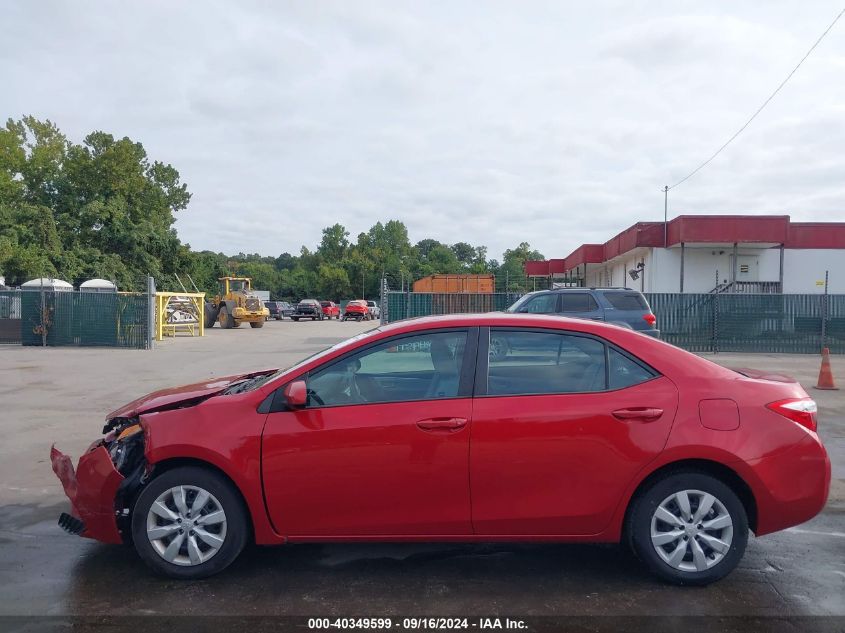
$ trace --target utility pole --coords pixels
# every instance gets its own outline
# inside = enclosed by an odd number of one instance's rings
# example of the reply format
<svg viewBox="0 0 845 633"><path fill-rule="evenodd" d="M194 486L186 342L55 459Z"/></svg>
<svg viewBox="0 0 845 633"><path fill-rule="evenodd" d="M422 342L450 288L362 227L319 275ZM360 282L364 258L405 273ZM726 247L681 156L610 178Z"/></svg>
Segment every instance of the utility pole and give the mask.
<svg viewBox="0 0 845 633"><path fill-rule="evenodd" d="M667 184L664 187L664 248L668 248L668 192L669 188Z"/></svg>
<svg viewBox="0 0 845 633"><path fill-rule="evenodd" d="M365 299L365 292L364 288L365 284L365 271L363 267L362 268L362 291L361 295L362 299Z"/></svg>

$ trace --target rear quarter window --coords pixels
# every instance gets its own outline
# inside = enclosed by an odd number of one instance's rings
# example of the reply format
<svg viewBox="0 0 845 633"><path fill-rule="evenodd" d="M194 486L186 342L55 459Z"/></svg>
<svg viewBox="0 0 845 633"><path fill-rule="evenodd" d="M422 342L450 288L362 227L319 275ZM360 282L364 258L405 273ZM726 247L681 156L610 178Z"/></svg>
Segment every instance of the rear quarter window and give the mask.
<svg viewBox="0 0 845 633"><path fill-rule="evenodd" d="M645 311L649 309L643 296L636 293L604 293L604 297L610 304L614 308L618 310L639 311Z"/></svg>
<svg viewBox="0 0 845 633"><path fill-rule="evenodd" d="M561 312L567 313L588 312L592 312L599 309L598 305L593 297L589 294L585 292L577 293L562 293L561 298Z"/></svg>

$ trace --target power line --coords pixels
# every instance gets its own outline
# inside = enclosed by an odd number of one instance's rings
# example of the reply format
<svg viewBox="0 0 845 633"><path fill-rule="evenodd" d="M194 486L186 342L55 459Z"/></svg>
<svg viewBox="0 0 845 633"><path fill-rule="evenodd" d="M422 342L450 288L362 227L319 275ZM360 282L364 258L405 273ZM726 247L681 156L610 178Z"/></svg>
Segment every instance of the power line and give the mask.
<svg viewBox="0 0 845 633"><path fill-rule="evenodd" d="M797 71L814 50L835 25L845 12L844 8L836 17L792 70L773 92L736 133L735 133L711 156L697 167L689 174L674 184L663 189L666 191L673 189L686 181L711 162L733 141L743 132L785 85Z"/></svg>

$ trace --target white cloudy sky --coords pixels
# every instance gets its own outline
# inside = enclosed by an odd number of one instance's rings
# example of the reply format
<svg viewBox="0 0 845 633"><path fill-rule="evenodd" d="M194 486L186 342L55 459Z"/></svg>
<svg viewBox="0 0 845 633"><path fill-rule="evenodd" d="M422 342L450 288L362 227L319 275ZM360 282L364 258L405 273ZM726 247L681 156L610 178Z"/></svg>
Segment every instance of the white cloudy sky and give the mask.
<svg viewBox="0 0 845 633"><path fill-rule="evenodd" d="M195 248L274 255L317 244L322 227L340 221L355 235L376 221L397 218L407 223L413 242L425 237L489 245L491 257L525 239L549 257L563 257L582 242L603 241L635 221L663 218L662 186L681 178L725 141L772 91L841 9L841 1L567 2L450 0L445 2L196 1L86 2L7 0L0 5L0 117L29 114L52 119L76 142L94 128L142 141L151 157L174 164L195 196L176 224L181 238ZM670 194L670 213L787 213L797 220L845 221L845 17L781 93L743 135L708 168Z"/></svg>

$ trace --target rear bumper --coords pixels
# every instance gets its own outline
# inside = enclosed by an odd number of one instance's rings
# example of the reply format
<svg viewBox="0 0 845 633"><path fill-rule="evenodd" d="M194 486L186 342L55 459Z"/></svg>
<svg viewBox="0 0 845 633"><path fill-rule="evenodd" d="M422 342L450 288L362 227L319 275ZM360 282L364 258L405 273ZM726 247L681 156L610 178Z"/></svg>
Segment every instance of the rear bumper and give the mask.
<svg viewBox="0 0 845 633"><path fill-rule="evenodd" d="M115 498L119 487L124 478L115 468L105 447L97 446L81 456L75 470L69 457L52 446L50 456L53 470L61 482L65 492L71 503L71 517L80 520L83 525L81 531L78 524L72 524L64 515L60 520L60 525L73 533L78 533L82 536L104 542L118 544L123 542L117 526L115 510ZM69 524L75 529L68 529Z"/></svg>
<svg viewBox="0 0 845 633"><path fill-rule="evenodd" d="M825 448L815 435L808 435L804 440L786 451L748 462L759 480L753 491L757 502L758 517L756 535L760 536L800 524L816 516L825 506L829 492L831 476L831 464Z"/></svg>

